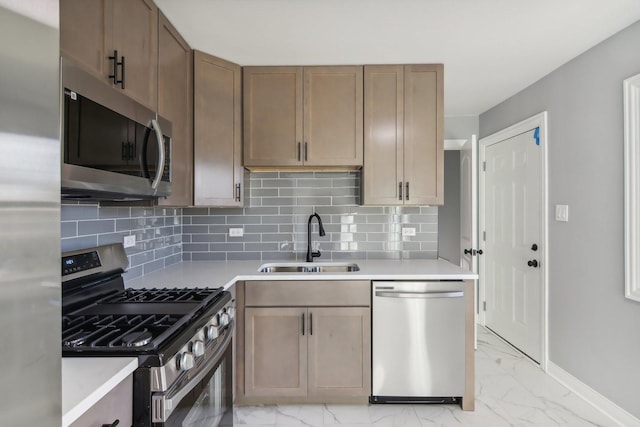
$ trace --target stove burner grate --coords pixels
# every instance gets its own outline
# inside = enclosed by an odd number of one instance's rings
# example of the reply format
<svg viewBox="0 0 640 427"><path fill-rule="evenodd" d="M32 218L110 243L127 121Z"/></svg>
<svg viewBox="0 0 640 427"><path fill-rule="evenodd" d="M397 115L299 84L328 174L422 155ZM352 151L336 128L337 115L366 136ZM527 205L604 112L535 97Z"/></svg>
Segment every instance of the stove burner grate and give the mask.
<svg viewBox="0 0 640 427"><path fill-rule="evenodd" d="M181 316L161 315L123 315L119 316L109 315L74 315L63 317L63 337L62 341L63 347L74 348L82 347L93 348L127 348L132 347L141 348L149 346L154 348L159 338L165 333L171 330L172 326L176 324Z"/></svg>

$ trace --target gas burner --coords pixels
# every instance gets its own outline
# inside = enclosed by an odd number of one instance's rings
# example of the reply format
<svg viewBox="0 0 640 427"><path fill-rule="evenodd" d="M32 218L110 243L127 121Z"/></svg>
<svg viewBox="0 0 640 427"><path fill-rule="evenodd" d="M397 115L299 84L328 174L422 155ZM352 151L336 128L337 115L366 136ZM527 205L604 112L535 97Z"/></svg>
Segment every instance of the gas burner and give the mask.
<svg viewBox="0 0 640 427"><path fill-rule="evenodd" d="M150 343L153 337L152 333L145 329L146 330L133 332L127 334L122 337L122 342L125 347L139 347L144 346Z"/></svg>

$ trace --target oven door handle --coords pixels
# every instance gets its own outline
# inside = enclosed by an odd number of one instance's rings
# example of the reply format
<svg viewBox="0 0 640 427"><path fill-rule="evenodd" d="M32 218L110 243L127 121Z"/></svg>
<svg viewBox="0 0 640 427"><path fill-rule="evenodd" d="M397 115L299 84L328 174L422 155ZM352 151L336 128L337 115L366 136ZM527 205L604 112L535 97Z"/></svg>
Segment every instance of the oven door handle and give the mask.
<svg viewBox="0 0 640 427"><path fill-rule="evenodd" d="M232 320L227 328L225 333L219 337L223 339L217 347L212 356L202 365L198 368L198 372L189 379L188 383L184 384L179 382L170 388L164 393L152 396L152 422L166 422L178 405L193 389L197 384L201 382L204 378L222 358L231 340L234 323Z"/></svg>

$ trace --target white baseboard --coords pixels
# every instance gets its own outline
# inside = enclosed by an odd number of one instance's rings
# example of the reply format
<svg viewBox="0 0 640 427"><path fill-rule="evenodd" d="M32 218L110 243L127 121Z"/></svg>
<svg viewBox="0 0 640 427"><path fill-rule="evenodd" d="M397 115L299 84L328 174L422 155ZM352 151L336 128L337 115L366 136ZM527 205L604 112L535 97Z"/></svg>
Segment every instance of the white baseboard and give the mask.
<svg viewBox="0 0 640 427"><path fill-rule="evenodd" d="M597 409L616 423L622 427L640 427L640 420L595 390L549 360L547 363L547 373L565 386L573 392L591 404Z"/></svg>

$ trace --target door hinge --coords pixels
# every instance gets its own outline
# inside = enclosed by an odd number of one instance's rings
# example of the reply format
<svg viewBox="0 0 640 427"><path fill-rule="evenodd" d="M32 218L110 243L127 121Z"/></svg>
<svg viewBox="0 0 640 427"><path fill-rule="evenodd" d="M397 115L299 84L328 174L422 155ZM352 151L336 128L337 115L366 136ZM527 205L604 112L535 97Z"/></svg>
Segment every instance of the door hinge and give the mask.
<svg viewBox="0 0 640 427"><path fill-rule="evenodd" d="M487 307L486 301L483 301L483 311L486 311Z"/></svg>
<svg viewBox="0 0 640 427"><path fill-rule="evenodd" d="M483 161L482 170L485 171L486 171L486 161Z"/></svg>

